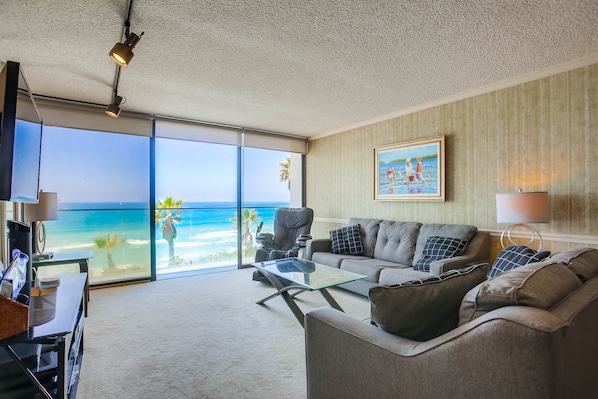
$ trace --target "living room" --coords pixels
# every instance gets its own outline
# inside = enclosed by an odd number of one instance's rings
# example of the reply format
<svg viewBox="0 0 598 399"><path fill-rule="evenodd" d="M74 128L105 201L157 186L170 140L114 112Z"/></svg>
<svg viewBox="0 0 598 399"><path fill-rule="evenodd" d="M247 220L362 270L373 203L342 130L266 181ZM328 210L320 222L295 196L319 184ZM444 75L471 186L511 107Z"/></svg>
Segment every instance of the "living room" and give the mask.
<svg viewBox="0 0 598 399"><path fill-rule="evenodd" d="M594 22L598 16L596 2L541 1L521 3L528 13L520 19L512 2L483 6L474 1L437 7L431 2L399 7L389 1L377 7L344 6L328 1L318 4L297 6L298 16L279 2L257 5L253 2L224 6L188 3L164 9L144 10L143 2L136 2L131 17L131 31L146 31L135 49L135 58L120 77L120 94L126 93L121 122L137 113L251 128L309 140L304 160L304 199L302 204L315 210L312 237L329 237L329 231L344 226L352 216L419 222L471 224L491 234L491 261L501 252L500 235L507 224L497 222L496 193L547 191L551 202L550 222L534 225L543 236L544 248L554 253L579 246L598 248L598 165L594 154L598 146L598 36ZM101 106L111 102L114 85L114 67L106 52L120 35L127 2L96 2L86 21L72 17L86 14L84 6L54 0L45 20L39 4L2 6L11 22L0 28L6 43L0 51L0 61L20 60L37 95L72 101L95 109L94 120L106 119ZM375 201L375 148L439 136L446 136L444 201ZM395 70L367 79L365 75L381 73L375 63L366 63L368 56L389 51L375 33L359 35L357 19L381 20L380 30L395 22L396 14L383 15L396 7L413 12L401 36L392 41L407 43L394 61L406 61ZM330 23L325 33L315 33L297 46L272 40L269 46L304 50L293 54L279 53L264 68L258 59L270 53L257 45L256 27L279 17L289 24L274 38L289 38L306 17L315 28ZM178 26L169 45L192 59L180 75L169 80L169 66L153 61L161 51L155 43L161 27ZM229 73L211 77L207 72L222 69L220 53L225 47L252 60L247 69L226 58ZM469 8L472 14L464 19L484 31L483 39L463 38L461 14ZM276 324L288 316L288 329L299 328L282 303L271 304ZM46 90L54 75L71 79L70 93ZM67 62L52 60L43 48L67 48L75 55ZM339 293L357 318L367 318L367 307ZM443 26L442 12L460 22L446 30L426 30L431 25ZM354 65L350 56L334 63L322 53L350 54L356 48ZM26 39L17 26L24 23L40 28ZM202 35L211 38L217 50L198 49ZM320 48L318 71L308 64L314 47ZM441 44L419 55L432 35ZM307 297L307 305L325 306L319 299ZM403 68L412 74L389 81ZM166 20L150 20L148 14L163 14ZM253 304L260 295L251 296L246 304L267 312ZM101 295L105 305L108 295L97 289L90 296ZM112 15L108 26L97 27L107 15ZM318 47L324 36L330 40L330 46ZM185 18L185 6L193 9L192 17ZM153 85L142 87L142 80L153 80ZM184 42L185 29L195 30ZM485 24L503 29L495 34ZM490 54L494 57L486 63L479 60ZM249 38L239 47L243 37L245 29ZM242 362L231 355L226 362ZM247 280L251 287L268 290ZM293 331L290 336L301 339L302 335ZM380 85L380 75L390 80ZM511 36L507 29L521 29ZM244 339L232 333L227 338ZM220 397L214 392L202 397ZM190 78L204 74L200 81ZM292 380L292 371L283 380ZM243 319L244 327L253 321ZM239 397L252 397L247 391ZM283 62L288 55L294 62ZM211 64L203 70L202 62ZM426 29L416 27L420 21Z"/></svg>

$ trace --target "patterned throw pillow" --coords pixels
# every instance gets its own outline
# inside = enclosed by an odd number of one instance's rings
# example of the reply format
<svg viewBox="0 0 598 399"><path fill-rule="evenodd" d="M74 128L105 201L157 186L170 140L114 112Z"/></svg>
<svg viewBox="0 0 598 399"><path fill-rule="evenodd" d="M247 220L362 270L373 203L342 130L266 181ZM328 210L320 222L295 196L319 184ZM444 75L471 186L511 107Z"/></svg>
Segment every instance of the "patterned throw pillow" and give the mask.
<svg viewBox="0 0 598 399"><path fill-rule="evenodd" d="M488 274L488 279L496 276L502 272L509 270L531 263L539 262L550 255L550 251L543 251L539 253L532 249L522 245L514 245L506 248L501 251Z"/></svg>
<svg viewBox="0 0 598 399"><path fill-rule="evenodd" d="M357 224L330 231L330 236L332 249L332 253L338 254L359 255L363 254L364 249L359 231L359 224Z"/></svg>
<svg viewBox="0 0 598 399"><path fill-rule="evenodd" d="M428 272L430 269L430 263L434 261L450 258L459 255L465 248L467 246L468 240L464 240L460 239L447 237L431 236L426 241L423 251L423 255L416 263L413 267L415 270Z"/></svg>

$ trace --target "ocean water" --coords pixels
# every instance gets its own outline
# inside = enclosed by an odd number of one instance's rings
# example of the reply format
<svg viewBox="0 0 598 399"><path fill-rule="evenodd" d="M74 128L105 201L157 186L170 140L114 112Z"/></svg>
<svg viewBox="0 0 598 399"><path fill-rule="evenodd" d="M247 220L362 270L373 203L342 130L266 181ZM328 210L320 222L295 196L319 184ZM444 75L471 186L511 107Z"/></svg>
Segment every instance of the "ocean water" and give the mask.
<svg viewBox="0 0 598 399"><path fill-rule="evenodd" d="M231 219L235 217L236 207L234 203L183 203L181 223L176 225L177 237L174 241L174 251L177 258L177 264L169 264L168 243L163 239L159 227L155 225L147 204L135 203L60 203L58 220L45 222L47 234L46 251L61 252L83 250L95 250L95 256L90 261L90 278L97 281L150 275L150 255L151 245L150 228L155 230L156 265L158 272L184 265L198 265L226 259L225 253L230 254L230 265L236 264L237 236L236 227ZM260 220L264 222L263 232L271 232L275 210L279 207L290 205L282 203L247 203L244 207L255 209ZM115 267L109 268L108 254L96 246L95 239L107 239L111 234L115 234L120 244L111 249L109 253ZM251 231L254 236L259 222L251 227Z"/></svg>

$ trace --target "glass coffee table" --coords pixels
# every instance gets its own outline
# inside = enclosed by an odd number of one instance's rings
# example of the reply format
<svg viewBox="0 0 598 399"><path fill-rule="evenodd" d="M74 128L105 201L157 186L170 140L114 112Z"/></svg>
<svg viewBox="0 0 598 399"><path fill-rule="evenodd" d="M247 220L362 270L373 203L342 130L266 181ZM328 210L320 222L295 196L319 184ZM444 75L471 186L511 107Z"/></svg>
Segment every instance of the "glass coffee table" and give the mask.
<svg viewBox="0 0 598 399"><path fill-rule="evenodd" d="M304 291L319 291L329 304L334 308L343 312L343 310L334 299L327 290L327 288L365 278L366 276L327 266L303 259L293 258L286 258L275 260L252 263L252 266L259 270L272 284L276 288L277 292L255 303L262 305L267 301L280 295L303 327L304 323L304 314L295 301L294 297ZM290 290L299 290L291 295Z"/></svg>

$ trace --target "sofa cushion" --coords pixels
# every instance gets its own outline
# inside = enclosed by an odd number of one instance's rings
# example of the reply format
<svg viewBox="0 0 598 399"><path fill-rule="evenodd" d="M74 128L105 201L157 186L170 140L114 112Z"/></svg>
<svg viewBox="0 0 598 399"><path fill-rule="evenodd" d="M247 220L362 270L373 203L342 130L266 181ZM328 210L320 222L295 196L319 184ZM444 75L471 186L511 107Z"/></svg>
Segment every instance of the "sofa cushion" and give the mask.
<svg viewBox="0 0 598 399"><path fill-rule="evenodd" d="M579 278L564 265L547 260L542 262L528 264L502 273L467 292L462 301L459 313L459 325L464 324L488 312L501 307L510 306L526 306L549 309L573 291L581 286Z"/></svg>
<svg viewBox="0 0 598 399"><path fill-rule="evenodd" d="M505 248L501 251L488 274L488 278L494 277L502 272L513 269L517 267L525 265L529 263L539 262L551 254L549 251L536 252L535 250L522 245L513 245Z"/></svg>
<svg viewBox="0 0 598 399"><path fill-rule="evenodd" d="M366 276L365 280L373 282L378 282L380 272L385 266L376 263L372 263L373 259L353 260L355 259L344 259L340 265L340 269L359 274Z"/></svg>
<svg viewBox="0 0 598 399"><path fill-rule="evenodd" d="M426 341L449 331L457 326L461 301L466 292L485 279L489 268L489 264L485 263L461 269L452 270L440 275L417 280L402 284L387 286L378 286L370 288L369 295L371 306L371 317L372 321L387 332L418 341Z"/></svg>
<svg viewBox="0 0 598 399"><path fill-rule="evenodd" d="M346 259L355 259L368 260L372 258L364 256L334 254L330 252L315 252L312 256L312 261L317 263L336 268L340 268L341 263Z"/></svg>
<svg viewBox="0 0 598 399"><path fill-rule="evenodd" d="M359 225L357 224L330 231L330 237L331 241L332 253L339 254L359 255L363 254L364 250L361 239Z"/></svg>
<svg viewBox="0 0 598 399"><path fill-rule="evenodd" d="M370 257L374 257L374 249L380 224L383 221L379 219L357 218L349 218L347 226L359 224L361 237L364 248L364 255Z"/></svg>
<svg viewBox="0 0 598 399"><path fill-rule="evenodd" d="M448 237L471 241L472 237L477 233L477 226L454 224L436 224L426 223L428 224L421 224L413 260L413 264L417 263L423 255L423 251L428 238L432 236Z"/></svg>
<svg viewBox="0 0 598 399"><path fill-rule="evenodd" d="M446 237L432 236L427 238L427 240L423 250L423 256L414 264L413 269L420 271L429 271L431 262L444 259L451 258L460 254L465 248L469 240Z"/></svg>
<svg viewBox="0 0 598 399"><path fill-rule="evenodd" d="M561 263L565 265L578 276L583 283L598 275L598 250L587 247L582 247L578 248L573 248L561 251L550 257L550 261Z"/></svg>
<svg viewBox="0 0 598 399"><path fill-rule="evenodd" d="M414 222L405 222L383 221L380 226L375 246L374 255L376 259L388 261L406 265L412 265L413 256L419 232L420 223Z"/></svg>

